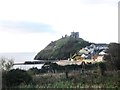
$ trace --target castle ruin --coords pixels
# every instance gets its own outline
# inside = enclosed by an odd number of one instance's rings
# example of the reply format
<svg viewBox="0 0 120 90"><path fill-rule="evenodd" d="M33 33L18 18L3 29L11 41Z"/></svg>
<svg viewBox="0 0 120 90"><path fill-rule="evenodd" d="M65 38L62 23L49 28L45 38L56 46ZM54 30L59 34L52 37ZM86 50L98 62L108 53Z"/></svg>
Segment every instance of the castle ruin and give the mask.
<svg viewBox="0 0 120 90"><path fill-rule="evenodd" d="M71 33L70 37L77 38L79 38L79 32L71 32Z"/></svg>

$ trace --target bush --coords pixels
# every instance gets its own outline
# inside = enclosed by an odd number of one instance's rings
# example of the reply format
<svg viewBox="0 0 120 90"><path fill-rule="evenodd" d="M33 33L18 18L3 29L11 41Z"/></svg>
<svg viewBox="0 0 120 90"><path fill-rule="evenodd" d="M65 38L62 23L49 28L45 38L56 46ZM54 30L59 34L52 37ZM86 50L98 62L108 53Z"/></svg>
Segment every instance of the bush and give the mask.
<svg viewBox="0 0 120 90"><path fill-rule="evenodd" d="M28 84L32 81L32 78L26 71L18 69L15 69L11 70L5 73L3 73L3 86L7 87L11 87L20 85L21 83Z"/></svg>
<svg viewBox="0 0 120 90"><path fill-rule="evenodd" d="M31 75L40 74L41 72L39 71L41 70L36 67L32 67L34 68L30 68L27 72Z"/></svg>
<svg viewBox="0 0 120 90"><path fill-rule="evenodd" d="M103 62L99 62L99 66L101 73L101 75L105 75L104 74L106 70L106 64Z"/></svg>

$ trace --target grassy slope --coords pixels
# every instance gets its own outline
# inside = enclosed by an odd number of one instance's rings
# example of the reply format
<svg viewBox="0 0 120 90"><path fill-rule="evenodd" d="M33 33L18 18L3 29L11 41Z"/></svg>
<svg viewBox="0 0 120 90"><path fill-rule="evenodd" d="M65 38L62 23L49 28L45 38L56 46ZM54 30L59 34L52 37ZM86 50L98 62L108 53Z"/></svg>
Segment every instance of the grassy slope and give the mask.
<svg viewBox="0 0 120 90"><path fill-rule="evenodd" d="M89 46L89 42L82 40L84 39L79 38L77 39L69 37L65 37L67 38L62 38L53 42L52 42L46 47L36 55L34 59L36 59L41 60L42 58L42 60L47 59L53 60L52 59L54 60L57 59L67 59L71 56L69 55L72 55L83 47L87 46L88 44Z"/></svg>

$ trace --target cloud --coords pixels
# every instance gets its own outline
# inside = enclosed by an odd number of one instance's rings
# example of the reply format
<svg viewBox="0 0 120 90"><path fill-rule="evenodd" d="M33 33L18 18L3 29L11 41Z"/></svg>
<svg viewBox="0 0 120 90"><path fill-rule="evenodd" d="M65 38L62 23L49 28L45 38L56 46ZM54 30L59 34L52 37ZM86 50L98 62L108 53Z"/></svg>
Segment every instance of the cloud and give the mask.
<svg viewBox="0 0 120 90"><path fill-rule="evenodd" d="M51 34L52 33L36 33L22 34L6 33L0 33L0 44L1 42L0 48L0 52L39 52L41 50L53 40L57 37L56 36ZM49 35L49 39L48 37Z"/></svg>
<svg viewBox="0 0 120 90"><path fill-rule="evenodd" d="M22 22L18 21L20 22L7 21L4 21L0 22L1 27L0 25L1 28L2 26L2 29L6 30L8 32L16 32L31 33L54 33L55 32L50 25L45 24L41 23L28 22L24 22L20 21Z"/></svg>
<svg viewBox="0 0 120 90"><path fill-rule="evenodd" d="M105 43L103 42L108 42L108 43L112 41L117 42L118 36L118 15L117 4L118 0L1 0L0 3L0 13L1 11L0 18L0 28L3 27L0 30L0 39L2 46L0 47L0 51L29 51L35 51L39 50L47 45L51 40L55 40L59 39L62 35L67 34L69 35L71 31L76 31L80 33L80 37L87 41L99 43L100 42Z"/></svg>

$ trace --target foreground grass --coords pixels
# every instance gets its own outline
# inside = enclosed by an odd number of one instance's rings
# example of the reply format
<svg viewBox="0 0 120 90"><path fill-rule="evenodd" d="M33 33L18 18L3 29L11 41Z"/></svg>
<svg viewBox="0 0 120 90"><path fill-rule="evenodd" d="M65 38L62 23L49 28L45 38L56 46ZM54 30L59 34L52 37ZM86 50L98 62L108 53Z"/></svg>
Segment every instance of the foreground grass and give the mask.
<svg viewBox="0 0 120 90"><path fill-rule="evenodd" d="M81 72L72 72L70 73L69 74L69 78L65 78L65 74L63 73L54 73L56 74L51 73L36 75L33 76L33 83L28 85L22 84L18 87L21 88L120 88L120 77L118 72L105 72L107 73L103 76L99 75L99 73L94 72L90 73L92 72L81 74L79 73Z"/></svg>

